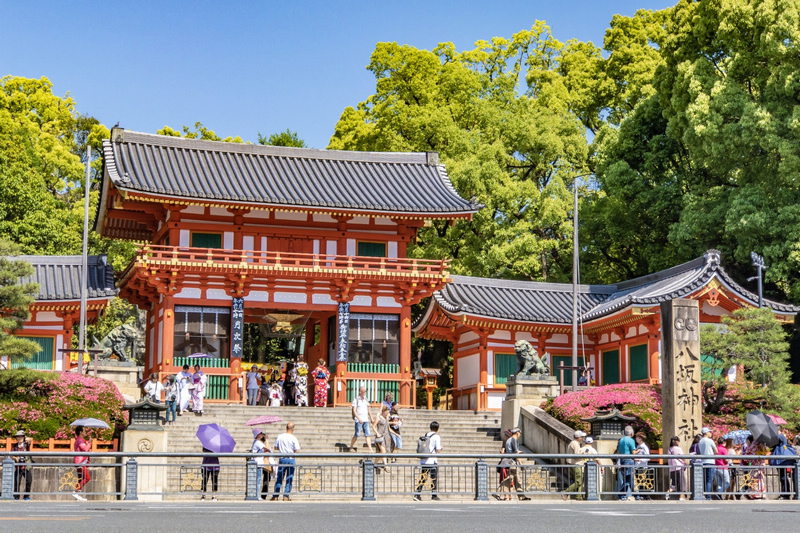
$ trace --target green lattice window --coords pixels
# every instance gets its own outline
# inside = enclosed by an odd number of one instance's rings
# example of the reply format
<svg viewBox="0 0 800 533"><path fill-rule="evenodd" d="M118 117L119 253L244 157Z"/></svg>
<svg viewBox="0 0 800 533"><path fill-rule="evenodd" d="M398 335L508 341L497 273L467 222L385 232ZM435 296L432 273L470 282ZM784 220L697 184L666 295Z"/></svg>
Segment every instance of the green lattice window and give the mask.
<svg viewBox="0 0 800 533"><path fill-rule="evenodd" d="M222 234L218 233L207 233L191 232L191 247L208 248L215 248L217 249L222 248Z"/></svg>
<svg viewBox="0 0 800 533"><path fill-rule="evenodd" d="M648 379L649 375L648 368L648 355L647 344L638 345L630 347L629 363L630 373L630 381L639 381Z"/></svg>
<svg viewBox="0 0 800 533"><path fill-rule="evenodd" d="M386 248L386 243L380 242L373 242L359 241L357 244L357 255L365 257L387 257Z"/></svg>
<svg viewBox="0 0 800 533"><path fill-rule="evenodd" d="M551 355L551 370L553 375L560 381L560 372L558 368L559 364L563 363L564 366L572 366L572 355ZM572 370L564 370L564 386L572 386ZM578 356L578 366L585 366L584 360L584 356ZM579 378L582 371L578 371Z"/></svg>
<svg viewBox="0 0 800 533"><path fill-rule="evenodd" d="M619 367L619 350L610 350L602 353L602 380L605 385L618 383L620 382Z"/></svg>
<svg viewBox="0 0 800 533"><path fill-rule="evenodd" d="M502 354L494 353L494 364L495 384L505 384L509 376L515 372L517 367L516 354Z"/></svg>
<svg viewBox="0 0 800 533"><path fill-rule="evenodd" d="M33 355L31 359L12 358L11 365L11 369L24 367L39 370L52 370L53 366L55 350L55 339L52 337L28 337L20 336L20 338L32 341L38 343L41 347L40 351Z"/></svg>

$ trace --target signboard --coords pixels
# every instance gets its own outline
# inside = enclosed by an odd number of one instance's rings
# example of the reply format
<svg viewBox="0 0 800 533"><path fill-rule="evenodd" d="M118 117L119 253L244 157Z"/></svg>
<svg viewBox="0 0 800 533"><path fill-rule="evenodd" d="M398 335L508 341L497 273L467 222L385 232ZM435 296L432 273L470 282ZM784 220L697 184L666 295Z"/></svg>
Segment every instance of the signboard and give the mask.
<svg viewBox="0 0 800 533"><path fill-rule="evenodd" d="M701 368L699 326L699 303L695 300L679 299L661 303L661 326L663 338L662 369L662 403L663 443L666 448L672 436L679 436L682 449L687 450L693 439L702 426L702 411Z"/></svg>
<svg viewBox="0 0 800 533"><path fill-rule="evenodd" d="M349 303L339 303L338 308L338 333L337 356L337 361L346 362L348 358L349 326Z"/></svg>
<svg viewBox="0 0 800 533"><path fill-rule="evenodd" d="M241 358L243 350L243 327L244 323L243 310L243 306L244 302L243 298L234 298L232 303L231 324L231 358Z"/></svg>

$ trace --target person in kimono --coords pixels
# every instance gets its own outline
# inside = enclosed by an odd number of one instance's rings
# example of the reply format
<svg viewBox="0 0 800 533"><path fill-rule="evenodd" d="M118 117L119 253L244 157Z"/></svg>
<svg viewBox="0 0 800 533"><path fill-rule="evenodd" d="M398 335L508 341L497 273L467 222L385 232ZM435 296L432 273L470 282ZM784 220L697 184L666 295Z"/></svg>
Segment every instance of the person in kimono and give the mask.
<svg viewBox="0 0 800 533"><path fill-rule="evenodd" d="M203 403L207 381L207 377L201 369L200 364L194 365L195 372L192 377L194 388L192 391L192 396L193 410L197 415L202 416L203 412Z"/></svg>
<svg viewBox="0 0 800 533"><path fill-rule="evenodd" d="M184 364L182 371L178 373L177 377L178 387L178 416L182 415L183 412L188 410L192 392L193 380L193 376L189 368L190 368L188 364Z"/></svg>

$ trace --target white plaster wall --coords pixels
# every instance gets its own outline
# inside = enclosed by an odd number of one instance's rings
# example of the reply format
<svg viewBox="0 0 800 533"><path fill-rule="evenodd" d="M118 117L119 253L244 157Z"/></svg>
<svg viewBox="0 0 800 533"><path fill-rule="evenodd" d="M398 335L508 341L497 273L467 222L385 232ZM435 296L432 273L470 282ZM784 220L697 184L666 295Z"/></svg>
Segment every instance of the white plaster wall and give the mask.
<svg viewBox="0 0 800 533"><path fill-rule="evenodd" d="M206 292L206 297L209 299L213 299L226 300L231 301L231 297L228 295L224 289L215 289L209 288Z"/></svg>
<svg viewBox="0 0 800 533"><path fill-rule="evenodd" d="M369 224L369 217L363 216L356 216L347 223L353 225L359 224L357 225L362 225Z"/></svg>
<svg viewBox="0 0 800 533"><path fill-rule="evenodd" d="M349 256L355 256L356 254L356 240L354 239L347 239L347 250L346 254Z"/></svg>
<svg viewBox="0 0 800 533"><path fill-rule="evenodd" d="M189 298L196 299L201 297L202 292L200 288L193 288L185 287L179 292L175 294L175 297L182 298Z"/></svg>
<svg viewBox="0 0 800 533"><path fill-rule="evenodd" d="M307 214L303 212L293 212L275 211L275 219L281 220L302 221L307 221Z"/></svg>
<svg viewBox="0 0 800 533"><path fill-rule="evenodd" d="M333 240L330 240L326 241L326 254L331 255L336 255L337 253L337 241Z"/></svg>
<svg viewBox="0 0 800 533"><path fill-rule="evenodd" d="M231 216L231 214L228 210L227 208L215 207L211 206L213 207L210 207L210 215L213 216L227 216L227 217Z"/></svg>
<svg viewBox="0 0 800 533"><path fill-rule="evenodd" d="M243 238L243 242L242 246L244 250L253 250L254 248L254 236L250 235L244 235Z"/></svg>
<svg viewBox="0 0 800 533"><path fill-rule="evenodd" d="M189 230L181 229L180 231L179 246L184 247L189 247L190 245L190 232Z"/></svg>
<svg viewBox="0 0 800 533"><path fill-rule="evenodd" d="M319 305L335 305L338 303L332 299L329 294L312 294L312 304Z"/></svg>
<svg viewBox="0 0 800 533"><path fill-rule="evenodd" d="M395 222L388 218L380 217L376 217L374 220L375 225L377 225L396 226Z"/></svg>
<svg viewBox="0 0 800 533"><path fill-rule="evenodd" d="M351 306L372 306L372 298L368 296L360 295L359 296L355 296L351 302Z"/></svg>
<svg viewBox="0 0 800 533"><path fill-rule="evenodd" d="M403 307L392 297L380 297L380 296L376 298L376 305L380 307L398 308Z"/></svg>
<svg viewBox="0 0 800 533"><path fill-rule="evenodd" d="M554 334L548 341L548 343L559 344L565 344L571 342L569 335L565 334Z"/></svg>
<svg viewBox="0 0 800 533"><path fill-rule="evenodd" d="M502 340L511 340L511 332L506 330L502 330L500 331L496 331L492 336L493 339Z"/></svg>
<svg viewBox="0 0 800 533"><path fill-rule="evenodd" d="M246 299L250 301L267 302L269 301L269 292L265 291L260 291L252 290L248 295Z"/></svg>
<svg viewBox="0 0 800 533"><path fill-rule="evenodd" d="M487 385L493 385L494 383L494 351L489 349L487 352L487 367L489 370L487 373Z"/></svg>
<svg viewBox="0 0 800 533"><path fill-rule="evenodd" d="M465 333L461 335L459 339L459 343L465 343L479 339L479 336L475 333L470 331Z"/></svg>
<svg viewBox="0 0 800 533"><path fill-rule="evenodd" d="M398 256L398 243L393 241L388 242L387 252L387 256L390 258L397 258Z"/></svg>
<svg viewBox="0 0 800 533"><path fill-rule="evenodd" d="M456 360L457 368L457 382L456 387L463 387L476 384L479 382L480 368L479 354L473 354L473 355L462 357Z"/></svg>
<svg viewBox="0 0 800 533"><path fill-rule="evenodd" d="M262 210L258 209L244 215L245 219L246 218L265 219L270 217L270 210Z"/></svg>
<svg viewBox="0 0 800 533"><path fill-rule="evenodd" d="M707 301L703 301L701 307L701 311L711 316L730 316L731 314L730 312L720 306L711 306Z"/></svg>
<svg viewBox="0 0 800 533"><path fill-rule="evenodd" d="M260 240L261 240L261 244L260 251L266 251L268 250L267 245L268 245L266 236L262 236Z"/></svg>
<svg viewBox="0 0 800 533"><path fill-rule="evenodd" d="M525 340L534 344L534 339L533 335L528 332L517 332L516 336L516 340Z"/></svg>
<svg viewBox="0 0 800 533"><path fill-rule="evenodd" d="M201 215L205 213L205 206L196 205L194 206L186 206L182 211L183 214L197 214Z"/></svg>
<svg viewBox="0 0 800 533"><path fill-rule="evenodd" d="M35 321L40 322L59 322L61 321L53 311L41 311L36 313L36 317Z"/></svg>
<svg viewBox="0 0 800 533"><path fill-rule="evenodd" d="M638 329L638 333L641 335L642 334L647 334L649 330L648 329L645 325L639 325Z"/></svg>
<svg viewBox="0 0 800 533"><path fill-rule="evenodd" d="M502 405L505 400L505 392L489 392L487 396L487 409L502 409Z"/></svg>
<svg viewBox="0 0 800 533"><path fill-rule="evenodd" d="M223 232L223 249L232 250L234 247L234 237L233 232Z"/></svg>
<svg viewBox="0 0 800 533"><path fill-rule="evenodd" d="M313 239L313 251L312 249L313 254L319 254L320 250L320 243L319 239L315 239L314 241Z"/></svg>
<svg viewBox="0 0 800 533"><path fill-rule="evenodd" d="M307 303L307 295L304 293L297 293L279 292L274 293L274 302L279 303L299 303L303 304Z"/></svg>
<svg viewBox="0 0 800 533"><path fill-rule="evenodd" d="M636 326L634 325L627 330L626 337L631 337L636 336L637 332Z"/></svg>
<svg viewBox="0 0 800 533"><path fill-rule="evenodd" d="M336 223L337 221L335 218L329 215L323 214L313 214L311 219L315 222L324 223Z"/></svg>
<svg viewBox="0 0 800 533"><path fill-rule="evenodd" d="M163 333L164 326L161 320L158 325L158 341L156 345L151 344L152 350L150 357L151 363L155 362L154 360L157 353L157 361L160 363L162 360Z"/></svg>

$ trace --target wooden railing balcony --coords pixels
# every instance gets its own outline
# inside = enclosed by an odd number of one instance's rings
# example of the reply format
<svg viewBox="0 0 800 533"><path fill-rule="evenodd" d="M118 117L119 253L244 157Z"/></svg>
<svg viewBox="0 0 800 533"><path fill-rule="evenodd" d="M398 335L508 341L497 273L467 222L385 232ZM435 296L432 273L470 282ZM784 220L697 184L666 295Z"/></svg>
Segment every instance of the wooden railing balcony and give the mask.
<svg viewBox="0 0 800 533"><path fill-rule="evenodd" d="M161 270L175 268L192 271L212 270L217 271L238 271L242 270L301 274L317 273L324 276L358 275L402 278L443 279L448 277L449 260L410 259L402 258L374 257L245 250L233 250L155 245L145 245L140 248L134 261L129 268L136 267Z"/></svg>

